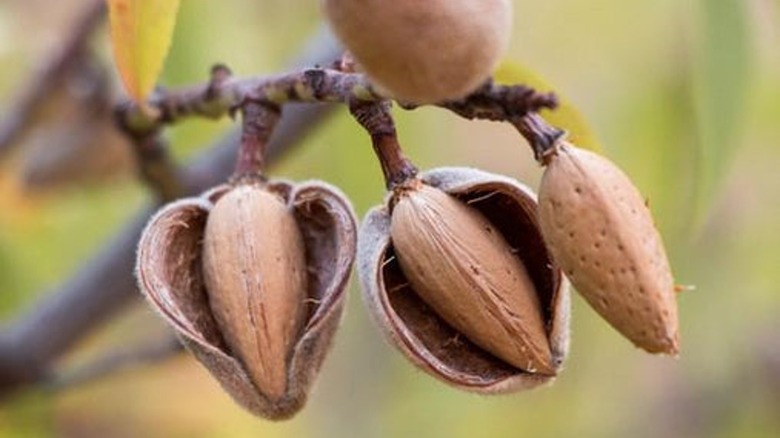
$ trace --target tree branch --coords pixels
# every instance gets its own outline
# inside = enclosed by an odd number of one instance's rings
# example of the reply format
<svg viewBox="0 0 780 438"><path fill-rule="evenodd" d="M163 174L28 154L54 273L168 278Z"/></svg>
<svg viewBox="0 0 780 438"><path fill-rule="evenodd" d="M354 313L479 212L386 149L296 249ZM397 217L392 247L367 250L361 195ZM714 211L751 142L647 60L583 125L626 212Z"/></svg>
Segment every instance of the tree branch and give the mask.
<svg viewBox="0 0 780 438"><path fill-rule="evenodd" d="M319 103L336 102L350 104L356 102L377 102L389 99L377 91L363 74L319 67L305 69L274 76L225 79L179 89L160 90L142 106L130 101L126 102L118 113L120 124L132 136L141 136L190 117L219 118L234 112L248 101L260 101L279 106L291 103ZM523 85L499 85L490 81L463 99L445 102L438 105L468 119L483 119L497 121L514 121L538 110L555 108L558 103L554 93L542 93ZM418 105L401 102L401 108L414 109Z"/></svg>
<svg viewBox="0 0 780 438"><path fill-rule="evenodd" d="M144 365L157 363L184 351L183 347L176 336L170 334L162 339L158 339L130 348L125 348L110 352L103 356L87 364L54 376L48 380L44 381L44 387L50 391L61 391L84 384L123 370Z"/></svg>
<svg viewBox="0 0 780 438"><path fill-rule="evenodd" d="M50 56L45 57L46 61L40 68L39 72L31 79L0 123L0 162L9 153L12 147L36 118L37 112L55 88L62 85L62 80L76 67L83 61L89 39L97 25L101 22L105 14L105 0L91 0L73 26L66 41Z"/></svg>
<svg viewBox="0 0 780 438"><path fill-rule="evenodd" d="M385 98L377 93L362 74L344 73L339 71L319 68L307 68L302 70L275 76L243 78L232 78L219 82L210 81L207 83L174 90L159 90L142 106L130 101L124 103L118 115L121 125L132 135L138 136L158 130L165 126L190 117L201 117L215 119L231 114L248 100L263 101L277 105L292 103L315 103L344 102L352 97L364 100L380 100Z"/></svg>

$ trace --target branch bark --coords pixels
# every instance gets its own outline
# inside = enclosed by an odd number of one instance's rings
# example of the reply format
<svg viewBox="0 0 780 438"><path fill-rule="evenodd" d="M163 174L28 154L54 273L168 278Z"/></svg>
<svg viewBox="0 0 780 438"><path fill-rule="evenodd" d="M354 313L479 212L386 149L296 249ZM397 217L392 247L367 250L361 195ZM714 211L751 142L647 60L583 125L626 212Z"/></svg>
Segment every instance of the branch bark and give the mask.
<svg viewBox="0 0 780 438"><path fill-rule="evenodd" d="M157 363L184 351L184 348L176 336L171 334L161 340L157 339L138 346L127 347L110 352L88 364L72 370L66 371L43 383L45 388L50 391L58 392L100 379L117 372L149 364Z"/></svg>
<svg viewBox="0 0 780 438"><path fill-rule="evenodd" d="M15 104L9 107L13 109L7 112L0 123L0 162L9 153L12 147L27 129L38 111L55 87L62 86L62 81L72 69L77 67L82 62L87 50L88 41L93 32L105 15L105 0L91 0L80 17L76 21L66 41L50 56L46 57L45 63L41 66L39 71L29 82L17 99Z"/></svg>
<svg viewBox="0 0 780 438"><path fill-rule="evenodd" d="M160 130L165 126L193 117L218 118L231 114L250 101L263 102L270 105L282 107L292 103L320 103L337 102L346 104L390 101L388 97L376 90L364 74L342 71L338 69L316 67L273 76L241 78L227 78L179 89L161 90L141 106L131 101L125 102L117 113L120 126L130 137L141 137ZM447 109L464 118L513 122L541 109L553 109L558 105L557 97L552 93L541 93L526 85L499 85L490 80L465 98L439 103L440 107ZM419 105L399 101L402 108L415 109Z"/></svg>

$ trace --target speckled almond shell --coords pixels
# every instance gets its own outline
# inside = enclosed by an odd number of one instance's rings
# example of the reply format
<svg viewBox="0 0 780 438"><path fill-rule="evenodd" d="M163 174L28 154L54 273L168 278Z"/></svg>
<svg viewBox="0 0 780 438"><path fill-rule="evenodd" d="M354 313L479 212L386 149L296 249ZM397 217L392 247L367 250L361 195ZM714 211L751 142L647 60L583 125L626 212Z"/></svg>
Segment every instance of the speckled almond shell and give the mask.
<svg viewBox="0 0 780 438"><path fill-rule="evenodd" d="M286 394L281 399L271 402L253 384L242 364L227 348L209 307L201 269L201 247L207 217L215 202L232 187L220 186L196 198L185 199L168 205L153 217L143 232L139 246L136 273L140 289L149 303L175 330L181 341L240 405L256 415L275 420L288 418L301 409L328 350L343 313L346 296L345 289L354 260L356 241L356 222L352 208L347 199L338 189L320 182L293 183L271 182L265 188L280 195L292 211L303 235L308 275L305 322L293 346L288 365Z"/></svg>
<svg viewBox="0 0 780 438"><path fill-rule="evenodd" d="M678 351L678 324L677 307L672 275L662 241L656 229L645 201L626 175L610 161L596 154L563 142L550 154L540 189L540 221L545 239L552 254L574 286L593 308L616 329L639 347L649 352L676 355Z"/></svg>
<svg viewBox="0 0 780 438"><path fill-rule="evenodd" d="M361 229L358 253L360 278L365 302L373 319L390 343L398 349L416 366L445 383L463 390L484 394L513 392L532 388L551 381L554 377L528 373L514 367L483 350L458 333L440 317L412 290L397 261L390 237L390 218L387 206L380 206L368 212ZM567 284L559 269L554 268L541 236L537 221L537 206L534 193L522 184L505 177L469 168L438 168L420 175L423 182L461 199L484 214L513 248L517 249L538 290L555 368L559 372L568 353L570 302Z"/></svg>

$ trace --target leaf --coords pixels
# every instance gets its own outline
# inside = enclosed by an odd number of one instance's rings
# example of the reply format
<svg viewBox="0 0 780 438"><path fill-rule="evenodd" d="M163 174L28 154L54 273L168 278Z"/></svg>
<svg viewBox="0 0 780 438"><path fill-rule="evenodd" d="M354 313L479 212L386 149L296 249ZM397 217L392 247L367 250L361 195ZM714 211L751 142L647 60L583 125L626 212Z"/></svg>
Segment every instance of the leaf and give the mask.
<svg viewBox="0 0 780 438"><path fill-rule="evenodd" d="M694 103L696 112L699 153L694 213L696 228L700 228L705 219L711 203L738 146L738 137L745 106L750 60L749 29L745 10L746 4L743 0L699 0L699 10L701 14L698 43L694 48Z"/></svg>
<svg viewBox="0 0 780 438"><path fill-rule="evenodd" d="M494 79L497 83L509 85L514 84L522 84L532 87L541 92L555 92L559 99L559 107L554 110L545 110L540 113L549 123L568 132L570 141L578 146L595 151L601 151L600 144L594 132L578 109L555 88L540 75L526 67L512 60L504 60L494 73Z"/></svg>
<svg viewBox="0 0 780 438"><path fill-rule="evenodd" d="M179 4L179 0L107 0L109 9L112 45L116 64L127 92L137 102L142 104L154 87L160 73L172 39Z"/></svg>

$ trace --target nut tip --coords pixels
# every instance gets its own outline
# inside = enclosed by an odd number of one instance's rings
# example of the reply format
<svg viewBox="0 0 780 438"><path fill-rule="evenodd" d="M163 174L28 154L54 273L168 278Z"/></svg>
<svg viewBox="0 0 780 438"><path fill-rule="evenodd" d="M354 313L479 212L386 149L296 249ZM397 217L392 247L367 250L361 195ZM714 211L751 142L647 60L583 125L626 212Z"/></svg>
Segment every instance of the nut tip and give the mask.
<svg viewBox="0 0 780 438"><path fill-rule="evenodd" d="M673 335L667 336L650 345L651 344L637 344L638 347L652 354L663 355L675 358L679 358L680 348L679 338L676 333Z"/></svg>
<svg viewBox="0 0 780 438"><path fill-rule="evenodd" d="M680 348L679 341L678 337L676 335L669 340L668 347L664 354L665 354L676 359L679 359Z"/></svg>
<svg viewBox="0 0 780 438"><path fill-rule="evenodd" d="M555 363L553 363L552 358L545 358L544 362L542 362L535 367L527 370L529 372L536 375L551 377L557 377L557 369Z"/></svg>

